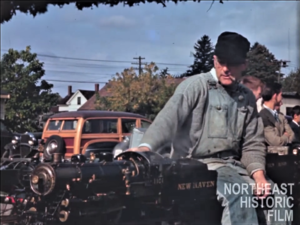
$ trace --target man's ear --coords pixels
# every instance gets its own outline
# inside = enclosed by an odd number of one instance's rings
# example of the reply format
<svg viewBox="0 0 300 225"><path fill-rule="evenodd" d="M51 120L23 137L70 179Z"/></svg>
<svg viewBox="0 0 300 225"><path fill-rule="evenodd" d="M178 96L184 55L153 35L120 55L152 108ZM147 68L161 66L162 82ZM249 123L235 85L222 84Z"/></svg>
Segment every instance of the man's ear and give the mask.
<svg viewBox="0 0 300 225"><path fill-rule="evenodd" d="M213 60L214 66L216 69L217 57L216 55L215 55L213 55Z"/></svg>

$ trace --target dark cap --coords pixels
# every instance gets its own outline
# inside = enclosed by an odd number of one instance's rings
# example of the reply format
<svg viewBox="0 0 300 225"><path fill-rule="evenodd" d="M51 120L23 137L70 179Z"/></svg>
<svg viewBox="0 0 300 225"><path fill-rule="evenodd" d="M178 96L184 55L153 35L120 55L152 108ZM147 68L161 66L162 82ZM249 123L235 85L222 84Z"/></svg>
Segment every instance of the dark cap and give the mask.
<svg viewBox="0 0 300 225"><path fill-rule="evenodd" d="M215 49L215 55L217 56L220 63L233 64L233 65L240 64L244 63L247 57L247 54L250 49L250 43L246 38L239 34L234 32L223 32L218 38L218 40Z"/></svg>

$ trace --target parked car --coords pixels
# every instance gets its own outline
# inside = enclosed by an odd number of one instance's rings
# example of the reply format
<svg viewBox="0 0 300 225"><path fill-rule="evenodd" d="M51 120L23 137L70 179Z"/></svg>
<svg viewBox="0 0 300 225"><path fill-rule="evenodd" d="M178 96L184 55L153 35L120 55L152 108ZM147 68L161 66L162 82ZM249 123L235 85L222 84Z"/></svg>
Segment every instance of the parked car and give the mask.
<svg viewBox="0 0 300 225"><path fill-rule="evenodd" d="M43 131L42 140L40 144L43 149L43 156L46 160L51 158L52 153L57 152L64 152L65 157L66 159L75 154L89 154L90 151L112 152L113 148L127 136L132 132L133 128L148 128L152 121L143 116L138 114L124 112L102 111L98 111L75 111L58 113L48 118Z"/></svg>
<svg viewBox="0 0 300 225"><path fill-rule="evenodd" d="M24 132L26 133L19 134L15 134L11 139L10 143L8 143L5 147L5 151L3 157L9 158L12 155L16 156L17 154L19 158L23 158L31 152L32 148L36 148L36 150L39 146L39 140L40 142L42 136L42 132Z"/></svg>

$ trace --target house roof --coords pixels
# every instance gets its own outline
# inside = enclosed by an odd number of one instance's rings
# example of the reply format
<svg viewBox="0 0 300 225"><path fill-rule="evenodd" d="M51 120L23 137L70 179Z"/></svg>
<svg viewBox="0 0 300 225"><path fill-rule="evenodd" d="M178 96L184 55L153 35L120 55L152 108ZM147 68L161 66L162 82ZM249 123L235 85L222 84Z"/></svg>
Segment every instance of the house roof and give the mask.
<svg viewBox="0 0 300 225"><path fill-rule="evenodd" d="M58 105L66 105L67 103L78 91L81 92L84 97L88 100L95 94L95 91L87 90L78 89L76 92L72 92L72 94L70 95L65 96L65 97L58 102Z"/></svg>
<svg viewBox="0 0 300 225"><path fill-rule="evenodd" d="M89 100L78 109L78 111L85 110L95 110L95 104L94 104L96 99L96 95L94 94ZM102 97L107 97L112 96L112 93L109 93L107 90L108 86L108 82L101 90L100 88L99 95ZM182 81L186 79L187 78L180 78L172 79L166 78L166 83L170 84L174 83L178 84L182 82Z"/></svg>
<svg viewBox="0 0 300 225"><path fill-rule="evenodd" d="M10 97L10 95L7 91L1 90L1 99L9 99Z"/></svg>
<svg viewBox="0 0 300 225"><path fill-rule="evenodd" d="M70 96L69 94L67 95L58 102L58 105L66 105L66 104L70 98L74 95L74 92L72 92Z"/></svg>
<svg viewBox="0 0 300 225"><path fill-rule="evenodd" d="M88 101L95 93L94 89L93 91L89 90L85 90L79 89L79 90L82 94L82 96L83 94Z"/></svg>
<svg viewBox="0 0 300 225"><path fill-rule="evenodd" d="M87 102L84 103L78 110L78 111L85 110L93 110L95 109L95 105L94 103L96 99L95 91L93 95L93 96L88 99ZM107 90L107 86L108 88L107 83L103 88L98 91L100 92L98 92L101 97L106 97L111 96L111 92L110 94Z"/></svg>
<svg viewBox="0 0 300 225"><path fill-rule="evenodd" d="M85 119L85 118L96 117L129 117L142 118L146 119L146 117L142 116L143 115L127 112L108 111L94 110L86 111L82 110L84 111L74 111L57 113L51 116L50 119L55 118L72 118L81 117Z"/></svg>

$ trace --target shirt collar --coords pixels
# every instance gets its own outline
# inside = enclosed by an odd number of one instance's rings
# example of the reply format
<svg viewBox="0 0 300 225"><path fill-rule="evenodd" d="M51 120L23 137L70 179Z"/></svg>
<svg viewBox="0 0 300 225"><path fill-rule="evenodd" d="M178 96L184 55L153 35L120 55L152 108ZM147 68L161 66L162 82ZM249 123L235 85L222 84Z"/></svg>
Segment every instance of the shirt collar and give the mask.
<svg viewBox="0 0 300 225"><path fill-rule="evenodd" d="M210 71L210 72L215 80L216 81L218 82L218 78L217 77L215 68L212 68Z"/></svg>
<svg viewBox="0 0 300 225"><path fill-rule="evenodd" d="M294 120L291 121L294 122L299 128L300 126L295 120Z"/></svg>
<svg viewBox="0 0 300 225"><path fill-rule="evenodd" d="M276 114L278 114L276 110L275 109L273 110L264 104L263 103L263 107L270 111L274 117Z"/></svg>
<svg viewBox="0 0 300 225"><path fill-rule="evenodd" d="M234 84L230 86L225 86L221 85L227 90L233 90L233 91L237 90L238 82L234 82ZM219 80L217 76L215 68L212 68L210 71L211 75L213 76L214 80L220 84Z"/></svg>

